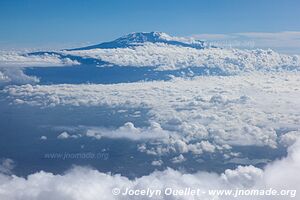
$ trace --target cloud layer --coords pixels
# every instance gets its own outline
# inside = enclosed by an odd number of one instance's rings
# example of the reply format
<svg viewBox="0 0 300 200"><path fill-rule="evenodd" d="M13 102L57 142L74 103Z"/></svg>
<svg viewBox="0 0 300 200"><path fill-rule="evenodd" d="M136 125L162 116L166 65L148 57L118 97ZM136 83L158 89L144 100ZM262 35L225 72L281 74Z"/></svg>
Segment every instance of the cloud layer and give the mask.
<svg viewBox="0 0 300 200"><path fill-rule="evenodd" d="M0 53L0 67L40 67L47 66L45 67L54 66L65 66L70 65L68 66L80 64L76 61L74 61L68 58L62 58L58 55L54 54L46 54L48 53L37 55L27 54L23 52L9 52L3 51L1 52Z"/></svg>
<svg viewBox="0 0 300 200"><path fill-rule="evenodd" d="M27 105L51 109L58 106L93 107L105 107L115 109L120 113L129 109L137 109L142 108L148 110L146 118L147 127L136 127L136 121L129 121L120 127L88 127L85 136L93 137L99 139L104 137L113 139L124 138L132 140L146 142L139 147L140 151L150 154L162 155L174 152L180 154L190 152L194 154L221 152L227 158L231 146L255 146L275 148L290 145L297 135L292 132L299 130L299 115L300 105L298 100L300 83L297 73L277 73L273 74L255 74L244 76L212 77L200 77L189 80L177 79L167 82L162 81L108 85L85 84L79 85L38 85L8 86L2 91L14 105ZM136 113L135 119L140 120L140 114Z"/></svg>
<svg viewBox="0 0 300 200"><path fill-rule="evenodd" d="M36 77L32 77L25 74L24 73L22 68L27 67L41 67L62 66L68 66L77 65L80 63L72 59L66 58L61 58L61 56L54 54L49 54L33 55L27 54L23 52L12 52L0 51L0 86L12 84L22 84L31 83L31 84L39 82L39 79Z"/></svg>
<svg viewBox="0 0 300 200"><path fill-rule="evenodd" d="M299 54L300 52L299 45L300 47L300 32L294 31L286 31L282 32L244 32L240 33L220 34L197 34L192 37L202 40L205 40L212 44L222 47L226 47L245 48L249 49L250 48L262 48L266 49L271 48L281 52L292 54Z"/></svg>
<svg viewBox="0 0 300 200"><path fill-rule="evenodd" d="M300 190L300 179L294 174L297 174L300 166L300 143L296 142L290 149L287 157L267 165L264 170L250 166L240 166L234 170L230 169L226 170L220 175L214 173L200 172L193 174L188 174L171 169L153 173L133 180L117 175L106 174L92 169L76 167L62 175L56 175L42 171L29 175L26 179L21 177L0 174L0 198L3 200L55 200L59 199L72 200L93 200L134 199L178 199L182 200L189 199L196 199L200 198L205 199L232 199L234 195L222 196L213 195L209 190L224 189L248 189L267 190L271 188L279 192L284 189L291 191L287 195L255 196L239 196L234 199L287 199L298 195L294 190ZM112 195L112 190L117 187L123 192L127 189L145 189L149 188L163 190L166 188L179 189L183 189L188 187L199 189L206 192L196 196L181 195L157 196L153 197L145 196Z"/></svg>
<svg viewBox="0 0 300 200"><path fill-rule="evenodd" d="M257 70L264 71L276 71L284 69L288 66L291 67L299 68L300 64L300 60L299 56L290 56L277 53L271 50L244 50L228 48L224 49L218 48L212 48L198 49L158 43L154 44L150 43L145 43L145 44L138 46L127 48L103 49L97 49L77 51L66 51L61 53L85 57L99 59L115 65L122 66L149 67L156 67L160 70L176 70L190 67L205 68L211 69L216 68L228 74L234 74L242 72L257 71Z"/></svg>
<svg viewBox="0 0 300 200"><path fill-rule="evenodd" d="M279 54L271 50L246 50L211 48L199 49L160 43L145 43L141 45L124 48L98 49L74 51L60 51L56 54L41 54L37 55L16 53L0 53L0 85L7 85L0 93L6 113L10 116L10 107L22 113L23 106L31 111L45 109L48 117L53 117L51 129L55 130L56 121L55 117L69 109L68 121L75 119L76 127L64 127L64 121L60 122L61 127L55 136L50 135L38 137L43 144L53 141L65 144L71 140L79 140L86 137L95 141L106 139L113 140L127 140L147 159L148 163L161 169L167 166L185 167L186 162L196 159L205 159L196 164L200 164L211 159L218 159L226 167L228 163L264 163L269 162L268 158L248 158L239 148L252 148L256 150L248 154L257 153L257 148L266 149L271 156L277 151L288 149L287 157L268 164L262 169L251 166L240 166L235 169L227 169L221 174L200 171L192 174L172 169L153 172L145 176L131 180L124 176L103 173L93 169L78 166L60 175L41 171L32 174L25 178L11 175L15 164L12 159L2 159L0 166L0 199L9 200L62 199L66 200L115 199L152 199L147 197L112 196L112 188L146 189L151 186L156 189L193 187L206 191L210 189L287 189L291 190L300 189L300 180L296 175L300 167L300 115L299 111L300 81L299 77L300 57ZM210 72L217 69L228 75L241 74L237 76L205 76L188 79L174 78L170 81L141 82L105 85L93 84L81 84L35 85L39 81L37 77L29 77L23 73L22 68L34 66L38 67L75 65L79 63L68 58L69 55L101 60L114 65L140 67L152 67L158 71L179 70L189 68L206 69ZM121 115L127 120L120 125L102 124L99 110L104 108L105 115L113 122L110 111L116 116ZM77 119L86 117L87 120L99 122L99 126L90 126L78 123ZM161 199L198 199L197 197L183 196L162 196ZM240 36L261 38L273 36L248 33ZM286 196L270 196L269 199L286 199ZM219 199L232 199L232 196L219 196ZM43 129L50 128L39 124L33 125ZM201 198L213 198L207 192ZM72 113L72 108L80 108L79 112ZM164 35L165 40L175 39ZM266 197L255 197L255 199L266 199ZM10 84L27 84L19 86ZM128 113L131 109L135 113Z"/></svg>

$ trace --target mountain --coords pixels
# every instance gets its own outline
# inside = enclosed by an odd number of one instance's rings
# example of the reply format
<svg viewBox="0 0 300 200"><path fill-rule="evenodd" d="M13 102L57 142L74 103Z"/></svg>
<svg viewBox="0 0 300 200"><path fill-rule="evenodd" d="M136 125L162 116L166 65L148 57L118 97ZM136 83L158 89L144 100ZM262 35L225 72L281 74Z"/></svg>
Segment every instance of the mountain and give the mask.
<svg viewBox="0 0 300 200"><path fill-rule="evenodd" d="M84 47L71 49L67 49L70 51L75 50L79 50L102 49L123 48L135 46L143 44L148 42L151 43L161 43L180 46L185 47L189 47L198 49L202 49L209 46L208 44L207 44L203 41L185 38L179 37L173 37L168 35L168 34L161 32L138 32L134 33L131 33L115 40L110 42L106 42L95 45Z"/></svg>
<svg viewBox="0 0 300 200"><path fill-rule="evenodd" d="M270 50L255 49L248 50L244 49L222 48L211 46L203 41L179 37L173 37L161 32L141 32L128 34L113 41L90 46L66 50L28 53L17 58L30 64L30 68L26 69L25 73L30 76L39 78L42 83L52 84L53 83L111 83L130 82L150 80L167 80L171 77L190 77L204 75L236 75L242 73L255 72L300 71L300 56L294 55L286 55ZM36 66L48 66L48 69L42 68ZM16 59L15 54L11 58ZM54 66L66 66L64 67L52 67Z"/></svg>

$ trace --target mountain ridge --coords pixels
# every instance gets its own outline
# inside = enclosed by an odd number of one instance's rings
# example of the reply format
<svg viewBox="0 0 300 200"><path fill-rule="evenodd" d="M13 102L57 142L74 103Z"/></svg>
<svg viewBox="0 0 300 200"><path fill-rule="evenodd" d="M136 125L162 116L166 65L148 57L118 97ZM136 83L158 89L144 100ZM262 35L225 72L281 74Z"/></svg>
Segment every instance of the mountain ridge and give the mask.
<svg viewBox="0 0 300 200"><path fill-rule="evenodd" d="M179 37L174 37L167 34L163 32L154 31L152 32L135 32L125 35L114 40L109 42L104 42L99 44L82 47L77 48L67 49L67 51L98 49L96 48L102 49L123 48L135 46L143 44L147 42L154 43L164 43L166 44L192 48L201 49L205 48L210 46L205 42L200 40L196 40L191 38Z"/></svg>

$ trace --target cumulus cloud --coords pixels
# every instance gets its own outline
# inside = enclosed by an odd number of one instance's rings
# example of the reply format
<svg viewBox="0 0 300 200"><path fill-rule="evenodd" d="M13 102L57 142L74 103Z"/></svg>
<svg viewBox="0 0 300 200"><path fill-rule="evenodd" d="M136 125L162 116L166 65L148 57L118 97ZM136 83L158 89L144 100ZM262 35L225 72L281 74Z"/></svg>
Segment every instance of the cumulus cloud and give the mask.
<svg viewBox="0 0 300 200"><path fill-rule="evenodd" d="M242 72L255 71L259 70L262 71L275 71L288 66L294 67L298 69L300 65L300 61L299 56L291 56L277 53L271 50L246 50L227 48L223 49L219 48L212 48L198 49L158 43L145 43L145 44L128 48L102 49L96 49L86 50L61 52L64 53L84 57L88 57L98 59L120 66L151 67L155 67L159 70L176 70L190 67L205 68L212 69L216 68L225 73L230 74L234 74Z"/></svg>
<svg viewBox="0 0 300 200"><path fill-rule="evenodd" d="M104 137L111 138L125 138L133 140L156 140L163 145L154 146L150 144L144 144L147 149L143 152L151 154L163 154L174 151L180 153L193 152L194 154L211 153L230 149L230 146L264 146L276 148L280 139L280 133L276 130L299 128L299 115L300 105L298 100L300 83L298 73L286 73L264 74L257 73L252 75L242 76L214 77L199 77L191 80L177 79L167 82L160 81L154 82L107 85L84 84L80 85L36 85L8 86L2 92L6 95L9 102L16 104L26 104L37 107L75 106L82 107L106 107L119 109L135 109L144 108L148 110L145 117L148 124L137 128L134 121L119 127L112 128L102 127L90 127L85 135L98 138Z"/></svg>
<svg viewBox="0 0 300 200"><path fill-rule="evenodd" d="M41 136L40 139L43 140L47 140L47 137L45 136Z"/></svg>
<svg viewBox="0 0 300 200"><path fill-rule="evenodd" d="M270 188L279 192L283 189L290 190L286 195L252 196L238 196L233 198L238 199L285 199L300 195L294 192L300 189L300 178L294 175L298 173L300 165L300 144L298 140L289 150L287 157L267 165L263 170L252 166L240 166L235 169L231 169L225 170L223 174L209 173L200 171L194 174L189 174L171 169L163 171L157 171L145 176L131 180L123 176L107 174L88 168L76 167L62 175L56 175L42 171L30 175L26 178L15 176L0 175L0 198L4 200L37 200L41 199L48 200L58 200L62 199L75 200L93 200L134 199L151 199L155 198L170 199L178 199L182 200L199 198L206 199L214 198L219 199L232 199L234 194L226 196L217 195L209 190L223 189L236 191L236 189L261 190L269 190ZM145 189L150 188L164 191L166 188L179 189L189 188L206 191L198 196L178 195L177 196L171 195L167 196L162 193L162 195L153 197L145 196L112 195L113 188L119 188L123 194L127 188L132 189Z"/></svg>
<svg viewBox="0 0 300 200"><path fill-rule="evenodd" d="M74 138L75 139L81 137L81 135L80 134L74 135L76 134L70 135L69 133L65 131L63 132L57 136L57 139L63 139Z"/></svg>
<svg viewBox="0 0 300 200"><path fill-rule="evenodd" d="M187 160L186 159L181 153L179 156L172 158L172 160L171 161L176 164L179 163L181 163Z"/></svg>
<svg viewBox="0 0 300 200"><path fill-rule="evenodd" d="M151 162L151 165L156 166L160 166L164 163L163 162L162 160L155 160Z"/></svg>
<svg viewBox="0 0 300 200"><path fill-rule="evenodd" d="M30 84L34 84L39 82L39 80L38 78L33 76L29 76L23 73L23 70L19 68L1 68L0 66L0 86L3 86L11 84L25 84L29 83Z"/></svg>
<svg viewBox="0 0 300 200"><path fill-rule="evenodd" d="M14 52L0 51L0 86L12 84L25 84L29 83L31 84L40 82L38 78L33 76L29 76L23 73L23 67L40 67L63 66L68 66L81 64L76 61L69 58L63 58L56 54L50 54L44 53L46 54L35 55L29 54L22 52Z"/></svg>
<svg viewBox="0 0 300 200"><path fill-rule="evenodd" d="M59 139L66 139L70 137L70 135L66 132L65 131L63 132L59 135L56 137Z"/></svg>
<svg viewBox="0 0 300 200"><path fill-rule="evenodd" d="M0 67L40 67L47 66L45 67L54 66L59 66L74 65L78 65L79 63L78 61L72 60L68 58L62 58L58 55L56 54L48 54L48 53L37 55L27 54L23 52L14 52L0 51Z"/></svg>
<svg viewBox="0 0 300 200"><path fill-rule="evenodd" d="M93 137L97 139L101 139L102 137L111 138L126 138L132 140L148 140L161 139L168 138L170 133L167 131L162 129L159 123L152 122L150 126L146 128L137 128L133 123L129 122L127 122L122 126L115 130L104 128L92 128L87 130L86 135L86 136L91 137Z"/></svg>
<svg viewBox="0 0 300 200"><path fill-rule="evenodd" d="M280 143L285 146L290 146L296 142L299 137L300 139L300 131L292 131L288 132L280 136Z"/></svg>

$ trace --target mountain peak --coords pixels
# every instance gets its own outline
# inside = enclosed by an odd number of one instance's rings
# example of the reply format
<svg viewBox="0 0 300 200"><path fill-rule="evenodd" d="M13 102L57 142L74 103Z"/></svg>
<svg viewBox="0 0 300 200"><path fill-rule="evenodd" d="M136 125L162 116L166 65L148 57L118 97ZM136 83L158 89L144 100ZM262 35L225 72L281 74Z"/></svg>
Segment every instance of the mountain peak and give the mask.
<svg viewBox="0 0 300 200"><path fill-rule="evenodd" d="M110 42L106 42L96 45L85 47L73 49L70 50L86 50L98 48L104 49L119 48L123 48L130 47L143 44L146 43L163 43L171 45L175 45L179 46L188 47L199 49L202 49L208 46L207 44L202 41L198 40L195 40L191 38L179 37L174 37L162 32L152 31L154 32L134 32L121 37L115 40Z"/></svg>
<svg viewBox="0 0 300 200"><path fill-rule="evenodd" d="M119 38L115 41L137 42L135 43L151 42L155 42L163 40L163 38L167 37L171 37L165 33L161 32L134 32Z"/></svg>

